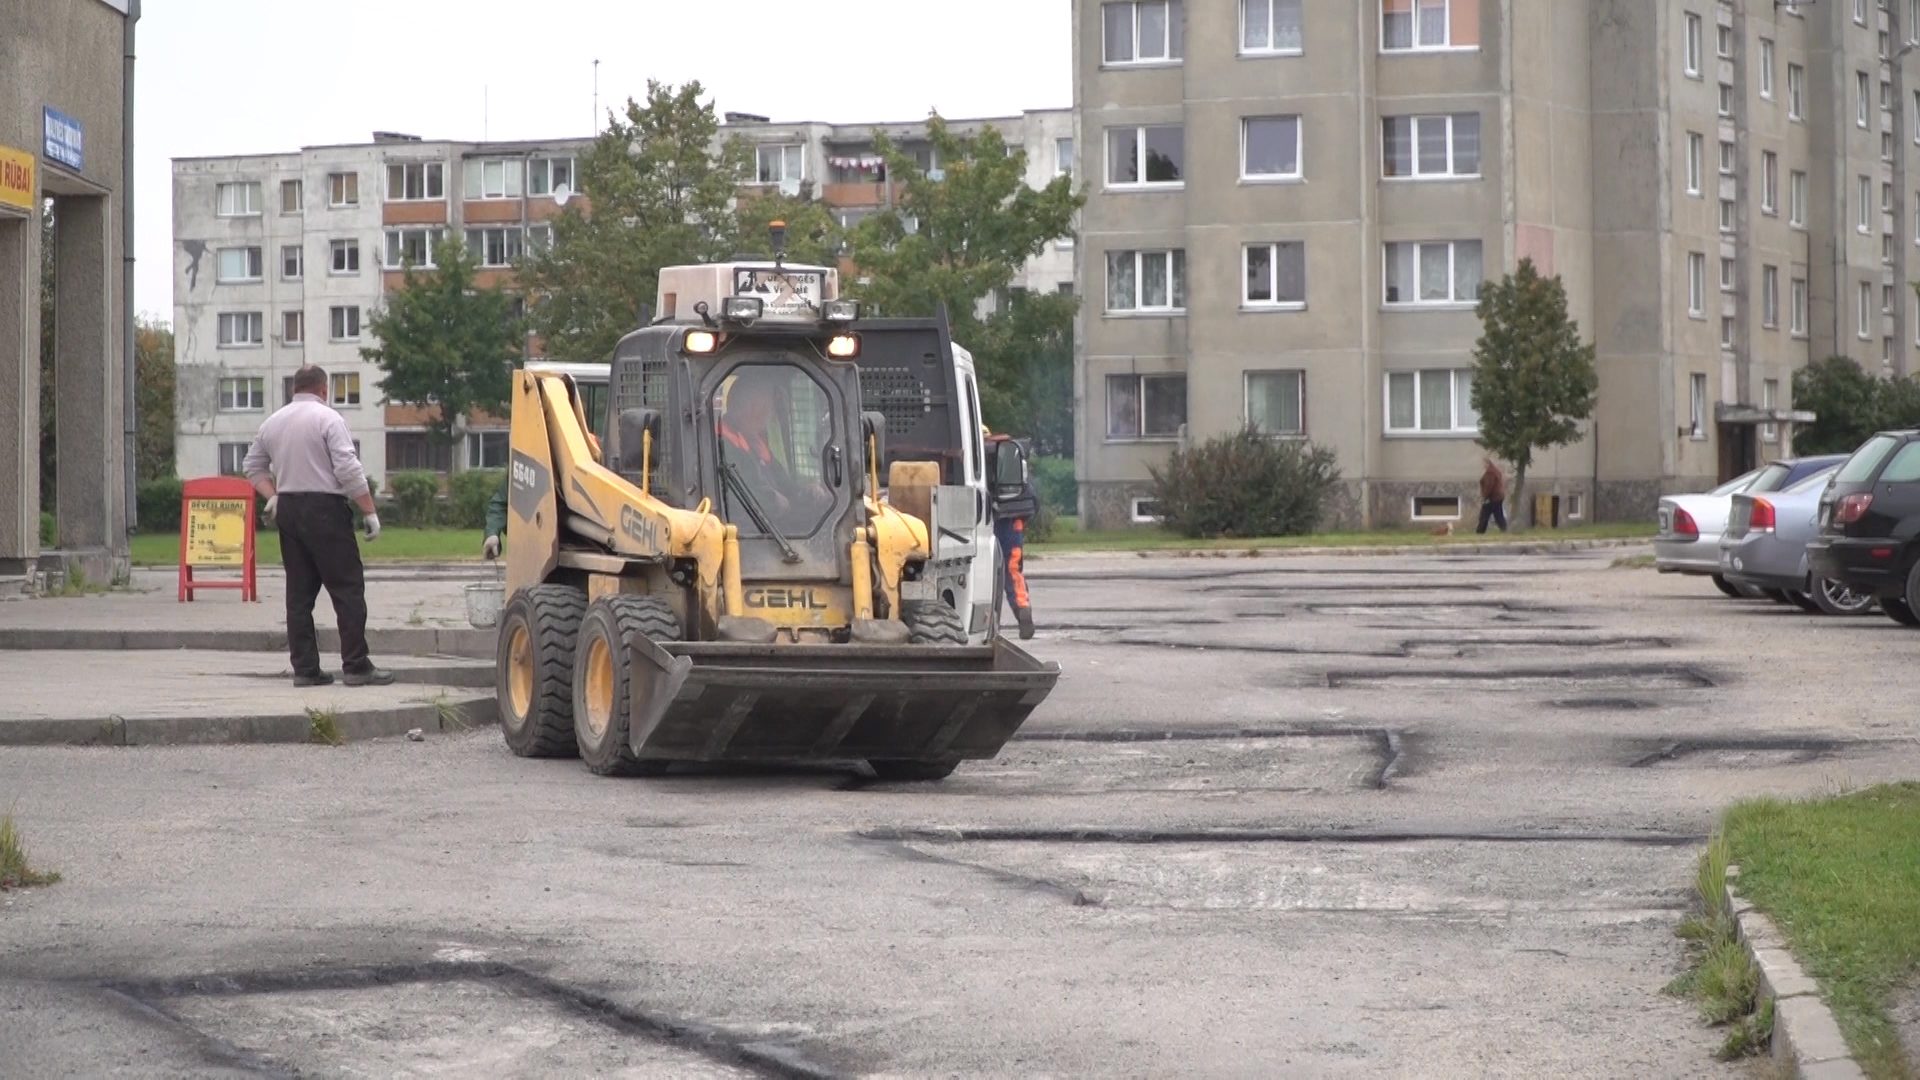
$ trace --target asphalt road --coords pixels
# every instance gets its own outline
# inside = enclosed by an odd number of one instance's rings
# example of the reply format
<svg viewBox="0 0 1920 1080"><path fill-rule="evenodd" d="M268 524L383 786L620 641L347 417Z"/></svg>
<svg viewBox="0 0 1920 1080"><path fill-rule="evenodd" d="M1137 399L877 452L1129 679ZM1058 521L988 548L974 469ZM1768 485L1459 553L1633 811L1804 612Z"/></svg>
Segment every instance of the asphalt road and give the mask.
<svg viewBox="0 0 1920 1080"><path fill-rule="evenodd" d="M1736 1076L1709 1058L1718 1038L1660 990L1683 965L1673 928L1685 912L1692 862L1719 809L1744 796L1805 794L1920 774L1910 700L1920 687L1919 636L1883 618L1825 621L1767 604L1725 601L1703 583L1614 568L1607 552L1583 556L1303 559L1054 559L1035 566L1036 653L1064 665L1062 685L1006 753L933 786L879 784L849 772L740 771L609 782L572 763L513 760L493 733L350 746L0 750L0 806L13 805L37 861L66 875L60 886L0 896L0 1071L22 1075L399 1075Z"/></svg>

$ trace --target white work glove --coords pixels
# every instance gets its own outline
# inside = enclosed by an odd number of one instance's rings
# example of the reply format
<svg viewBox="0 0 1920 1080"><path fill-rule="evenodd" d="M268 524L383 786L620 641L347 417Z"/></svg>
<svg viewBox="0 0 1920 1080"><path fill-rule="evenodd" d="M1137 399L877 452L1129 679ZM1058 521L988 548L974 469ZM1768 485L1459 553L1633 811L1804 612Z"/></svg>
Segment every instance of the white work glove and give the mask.
<svg viewBox="0 0 1920 1080"><path fill-rule="evenodd" d="M278 495L276 494L267 499L264 506L263 512L264 520L270 524L275 523L276 519Z"/></svg>
<svg viewBox="0 0 1920 1080"><path fill-rule="evenodd" d="M483 544L483 558L487 560L495 560L499 558L501 550L501 542L499 536L487 536Z"/></svg>
<svg viewBox="0 0 1920 1080"><path fill-rule="evenodd" d="M379 537L381 530L381 523L377 514L368 514L363 517L363 527L366 540L373 541Z"/></svg>

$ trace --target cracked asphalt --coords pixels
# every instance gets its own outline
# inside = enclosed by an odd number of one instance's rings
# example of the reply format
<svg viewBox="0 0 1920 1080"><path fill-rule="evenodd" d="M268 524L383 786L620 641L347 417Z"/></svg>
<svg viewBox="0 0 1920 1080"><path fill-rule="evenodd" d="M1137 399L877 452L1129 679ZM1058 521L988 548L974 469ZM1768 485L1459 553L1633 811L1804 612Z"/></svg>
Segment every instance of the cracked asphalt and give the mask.
<svg viewBox="0 0 1920 1080"><path fill-rule="evenodd" d="M1744 796L1813 794L1920 773L1914 719L1886 707L1920 690L1914 635L1883 618L1826 621L1766 603L1724 601L1705 583L1621 568L1604 552L1568 556L1281 559L1058 558L1035 564L1036 654L1063 664L1062 684L1007 752L936 785L883 784L849 771L734 770L625 781L597 780L576 763L514 760L491 730L411 744L0 750L0 805L12 805L36 862L66 876L56 887L0 895L0 1071L10 1075L621 1076L1733 1076L1709 1057L1717 1037L1661 990L1684 962L1673 928L1686 911L1692 863L1719 810Z"/></svg>

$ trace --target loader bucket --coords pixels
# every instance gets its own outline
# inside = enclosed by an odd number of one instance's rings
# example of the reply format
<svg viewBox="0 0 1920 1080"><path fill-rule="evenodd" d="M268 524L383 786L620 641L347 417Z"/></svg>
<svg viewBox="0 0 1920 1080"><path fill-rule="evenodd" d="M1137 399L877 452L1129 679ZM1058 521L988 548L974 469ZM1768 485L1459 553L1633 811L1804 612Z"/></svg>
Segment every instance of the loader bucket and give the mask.
<svg viewBox="0 0 1920 1080"><path fill-rule="evenodd" d="M642 759L689 761L819 762L870 759L925 761L993 758L1051 690L1060 676L1057 664L1043 664L1004 639L984 647L840 645L760 645L729 643L659 643L630 634L632 703L630 733L633 750Z"/></svg>

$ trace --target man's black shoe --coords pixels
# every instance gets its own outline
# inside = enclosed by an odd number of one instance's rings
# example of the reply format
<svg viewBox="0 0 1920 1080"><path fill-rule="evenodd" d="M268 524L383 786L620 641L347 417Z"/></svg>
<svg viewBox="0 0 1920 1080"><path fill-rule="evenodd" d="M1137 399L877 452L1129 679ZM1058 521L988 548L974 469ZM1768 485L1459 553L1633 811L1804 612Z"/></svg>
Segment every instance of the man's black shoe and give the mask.
<svg viewBox="0 0 1920 1080"><path fill-rule="evenodd" d="M1019 639L1024 640L1031 640L1035 635L1035 627L1030 607L1015 608L1015 613L1019 628Z"/></svg>
<svg viewBox="0 0 1920 1080"><path fill-rule="evenodd" d="M332 675L325 672L310 674L295 674L293 684L296 688L306 688L332 685L335 681Z"/></svg>
<svg viewBox="0 0 1920 1080"><path fill-rule="evenodd" d="M344 673L343 680L348 687L379 686L391 685L395 680L392 672L374 667L357 672L349 671Z"/></svg>

